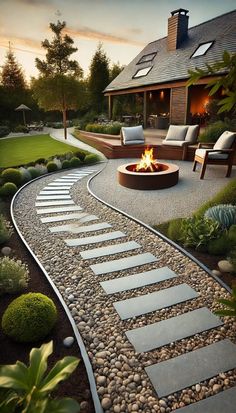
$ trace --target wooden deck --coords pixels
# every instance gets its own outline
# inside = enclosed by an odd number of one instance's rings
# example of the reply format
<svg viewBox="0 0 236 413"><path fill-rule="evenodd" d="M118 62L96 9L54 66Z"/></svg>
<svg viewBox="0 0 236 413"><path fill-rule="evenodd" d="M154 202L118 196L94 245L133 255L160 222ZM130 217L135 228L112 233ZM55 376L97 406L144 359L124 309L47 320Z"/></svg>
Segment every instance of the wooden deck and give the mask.
<svg viewBox="0 0 236 413"><path fill-rule="evenodd" d="M176 147L169 147L162 145L162 141L165 137L167 132L166 130L161 130L147 129L144 131L145 139L145 145L139 145L125 146L121 145L121 141L119 137L112 135L105 135L82 131L75 133L79 138L83 142L88 144L103 153L108 159L125 158L140 158L144 150L148 146L154 148L154 155L156 159L182 160L183 149ZM193 161L194 155L197 145L192 145L188 147L186 159L188 161Z"/></svg>

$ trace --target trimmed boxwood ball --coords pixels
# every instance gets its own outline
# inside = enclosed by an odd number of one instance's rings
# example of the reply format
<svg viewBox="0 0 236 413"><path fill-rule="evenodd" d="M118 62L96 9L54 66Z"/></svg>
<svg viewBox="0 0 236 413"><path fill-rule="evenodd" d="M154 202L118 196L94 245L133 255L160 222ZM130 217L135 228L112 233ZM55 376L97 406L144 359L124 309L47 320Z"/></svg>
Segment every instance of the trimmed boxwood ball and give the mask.
<svg viewBox="0 0 236 413"><path fill-rule="evenodd" d="M17 342L33 342L44 339L50 332L56 323L57 317L57 310L55 305L50 298L40 293L27 293L29 294L24 294L12 301L5 311L2 318L2 329L4 334L5 334Z"/></svg>
<svg viewBox="0 0 236 413"><path fill-rule="evenodd" d="M3 178L4 182L11 182L15 184L16 186L20 186L20 185L22 181L21 173L20 173L19 169L12 168L8 168L4 170L1 175L1 178Z"/></svg>
<svg viewBox="0 0 236 413"><path fill-rule="evenodd" d="M70 166L72 167L76 167L80 166L82 162L81 161L79 158L75 157L73 157L70 161Z"/></svg>
<svg viewBox="0 0 236 413"><path fill-rule="evenodd" d="M58 168L55 162L49 161L51 162L48 162L46 166L48 171L49 172L53 172L58 170Z"/></svg>
<svg viewBox="0 0 236 413"><path fill-rule="evenodd" d="M4 184L0 189L0 196L5 196L5 197L9 196L13 196L17 191L17 187L14 183L10 182L8 182Z"/></svg>
<svg viewBox="0 0 236 413"><path fill-rule="evenodd" d="M38 170L34 167L30 166L32 167L28 167L27 169L30 174L32 179L36 178L40 176L40 174L39 170Z"/></svg>
<svg viewBox="0 0 236 413"><path fill-rule="evenodd" d="M66 160L65 159L62 163L62 169L65 169L70 168L71 164L70 165L70 161Z"/></svg>
<svg viewBox="0 0 236 413"><path fill-rule="evenodd" d="M86 155L84 161L86 163L94 163L98 161L99 160L97 155L95 154L91 154L93 153Z"/></svg>

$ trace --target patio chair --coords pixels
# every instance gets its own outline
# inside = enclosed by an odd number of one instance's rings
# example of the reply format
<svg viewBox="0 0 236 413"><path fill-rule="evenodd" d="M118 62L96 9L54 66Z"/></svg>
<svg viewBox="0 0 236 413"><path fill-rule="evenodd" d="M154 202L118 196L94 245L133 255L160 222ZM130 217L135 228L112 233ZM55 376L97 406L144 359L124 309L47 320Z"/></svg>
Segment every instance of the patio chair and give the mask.
<svg viewBox="0 0 236 413"><path fill-rule="evenodd" d="M199 132L199 125L170 125L165 139L163 140L162 145L177 147L179 147L183 148L182 156L182 160L186 160L187 150L188 146L191 145L195 144L197 140Z"/></svg>
<svg viewBox="0 0 236 413"><path fill-rule="evenodd" d="M230 177L231 174L234 157L236 150L236 132L225 131L218 139L215 144L213 143L199 143L198 147L195 153L194 161L193 166L193 171L195 171L197 163L200 163L201 165L200 179L203 179L205 172L207 164L224 165L228 166L227 170L226 177Z"/></svg>
<svg viewBox="0 0 236 413"><path fill-rule="evenodd" d="M142 125L138 125L140 126L128 127L121 127L121 144L124 145L140 145L145 143L144 132L143 134L143 129Z"/></svg>

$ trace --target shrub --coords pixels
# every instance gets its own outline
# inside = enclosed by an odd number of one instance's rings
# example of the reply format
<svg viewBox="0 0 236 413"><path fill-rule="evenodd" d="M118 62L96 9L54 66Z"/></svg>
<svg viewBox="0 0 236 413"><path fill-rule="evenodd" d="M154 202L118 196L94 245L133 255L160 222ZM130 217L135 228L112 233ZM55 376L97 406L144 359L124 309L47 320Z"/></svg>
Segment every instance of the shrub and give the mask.
<svg viewBox="0 0 236 413"><path fill-rule="evenodd" d="M183 219L181 227L182 233L181 241L185 247L192 247L196 249L205 250L210 240L212 240L220 237L222 232L221 228L218 222L208 219L200 217L201 218L195 217Z"/></svg>
<svg viewBox="0 0 236 413"><path fill-rule="evenodd" d="M56 157L55 158L54 156L53 161L57 166L58 171L59 170L62 169L62 164L60 159Z"/></svg>
<svg viewBox="0 0 236 413"><path fill-rule="evenodd" d="M29 294L24 294L12 301L5 311L2 318L2 327L4 334L5 334L17 342L31 342L40 340L45 338L55 325L57 318L57 311L54 303L50 298L40 293L27 293Z"/></svg>
<svg viewBox="0 0 236 413"><path fill-rule="evenodd" d="M28 286L29 274L26 266L19 260L11 259L9 257L5 257L0 260L0 295L4 293L16 293L22 290Z"/></svg>
<svg viewBox="0 0 236 413"><path fill-rule="evenodd" d="M2 172L1 177L2 177L4 182L11 182L15 184L16 186L20 186L20 185L22 181L21 173L20 173L19 169L11 168L7 168Z"/></svg>
<svg viewBox="0 0 236 413"><path fill-rule="evenodd" d="M225 306L225 309L220 309L222 310L215 311L215 314L221 316L229 316L236 317L236 287L233 287L232 289L232 293L231 300L225 299L220 299L217 301Z"/></svg>
<svg viewBox="0 0 236 413"><path fill-rule="evenodd" d="M227 233L223 233L219 238L215 239L209 241L207 248L209 254L214 255L224 255L228 253L230 251L231 247L231 243L230 241Z"/></svg>
<svg viewBox="0 0 236 413"><path fill-rule="evenodd" d="M10 182L6 182L0 189L0 196L6 197L10 197L14 195L17 191L17 187L14 183Z"/></svg>
<svg viewBox="0 0 236 413"><path fill-rule="evenodd" d="M228 204L220 204L210 208L205 212L204 217L215 220L216 221L224 228L228 229L231 225L236 224L236 206L235 206Z"/></svg>
<svg viewBox="0 0 236 413"><path fill-rule="evenodd" d="M94 154L89 154L85 156L84 162L87 163L94 163L99 161L99 159L98 155Z"/></svg>
<svg viewBox="0 0 236 413"><path fill-rule="evenodd" d="M75 157L74 157L69 161L70 163L70 167L74 168L80 166L82 162L81 161L79 158Z"/></svg>
<svg viewBox="0 0 236 413"><path fill-rule="evenodd" d="M35 164L35 168L39 173L39 175L42 175L47 173L48 172L47 167L43 164Z"/></svg>
<svg viewBox="0 0 236 413"><path fill-rule="evenodd" d="M70 161L68 160L64 160L62 163L62 169L66 169L70 168L71 164L70 166Z"/></svg>
<svg viewBox="0 0 236 413"><path fill-rule="evenodd" d="M236 245L236 225L232 225L229 229L228 233L228 237L231 243L231 244Z"/></svg>
<svg viewBox="0 0 236 413"><path fill-rule="evenodd" d="M39 170L34 167L30 166L32 167L28 167L27 169L30 174L31 178L31 179L38 178L36 177L40 176L40 174Z"/></svg>
<svg viewBox="0 0 236 413"><path fill-rule="evenodd" d="M35 162L35 164L45 164L46 163L46 159L44 158L38 158Z"/></svg>
<svg viewBox="0 0 236 413"><path fill-rule="evenodd" d="M74 155L75 154L71 151L70 151L66 153L65 156L66 160L70 160Z"/></svg>
<svg viewBox="0 0 236 413"><path fill-rule="evenodd" d="M233 129L232 128L228 121L227 122L219 120L212 124L208 126L204 132L200 135L199 140L201 142L216 142L217 140L224 131Z"/></svg>
<svg viewBox="0 0 236 413"><path fill-rule="evenodd" d="M19 170L21 174L22 183L25 183L31 180L32 178L30 172L24 167L20 167Z"/></svg>
<svg viewBox="0 0 236 413"><path fill-rule="evenodd" d="M177 242L181 239L181 235L182 235L181 231L181 227L183 219L184 218L177 218L170 221L167 231L167 237L176 242Z"/></svg>
<svg viewBox="0 0 236 413"><path fill-rule="evenodd" d="M49 173L52 172L57 171L58 168L57 167L56 163L52 161L48 162L46 166Z"/></svg>
<svg viewBox="0 0 236 413"><path fill-rule="evenodd" d="M0 138L6 136L10 133L10 129L6 126L0 126Z"/></svg>
<svg viewBox="0 0 236 413"><path fill-rule="evenodd" d="M18 125L14 128L14 132L19 133L28 133L29 131L29 129L24 125Z"/></svg>
<svg viewBox="0 0 236 413"><path fill-rule="evenodd" d="M78 151L73 154L82 161L84 161L86 154L86 153L82 151Z"/></svg>
<svg viewBox="0 0 236 413"><path fill-rule="evenodd" d="M3 216L4 215L0 215L0 244L3 244L9 240L12 234L12 230L9 223L8 222Z"/></svg>
<svg viewBox="0 0 236 413"><path fill-rule="evenodd" d="M118 122L112 122L107 124L95 123L90 123L86 125L85 130L90 132L106 134L119 135L120 133L121 128L123 124Z"/></svg>
<svg viewBox="0 0 236 413"><path fill-rule="evenodd" d="M234 247L230 252L228 258L231 263L233 266L233 271L236 272L236 247Z"/></svg>

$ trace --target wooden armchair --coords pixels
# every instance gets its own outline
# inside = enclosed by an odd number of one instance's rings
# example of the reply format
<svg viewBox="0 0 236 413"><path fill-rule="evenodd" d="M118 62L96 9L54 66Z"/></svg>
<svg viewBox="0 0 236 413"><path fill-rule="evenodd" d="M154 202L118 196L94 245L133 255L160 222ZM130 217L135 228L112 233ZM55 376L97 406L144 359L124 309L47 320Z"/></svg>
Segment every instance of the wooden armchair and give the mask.
<svg viewBox="0 0 236 413"><path fill-rule="evenodd" d="M231 174L234 157L236 150L236 133L234 132L225 131L218 139L215 144L213 143L199 143L195 154L193 166L193 171L195 171L197 163L200 163L201 165L200 179L203 179L204 177L207 164L221 165L225 165L228 167L227 170L226 177L230 177Z"/></svg>

